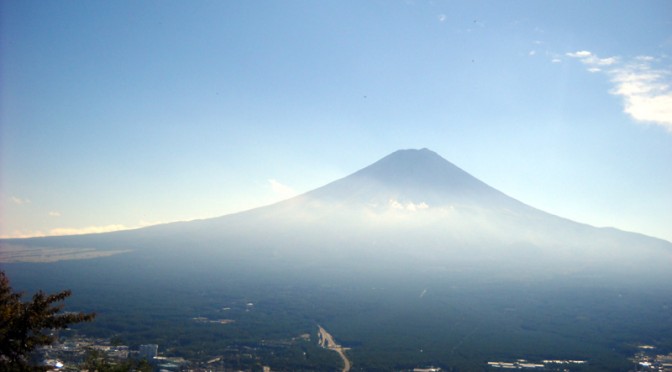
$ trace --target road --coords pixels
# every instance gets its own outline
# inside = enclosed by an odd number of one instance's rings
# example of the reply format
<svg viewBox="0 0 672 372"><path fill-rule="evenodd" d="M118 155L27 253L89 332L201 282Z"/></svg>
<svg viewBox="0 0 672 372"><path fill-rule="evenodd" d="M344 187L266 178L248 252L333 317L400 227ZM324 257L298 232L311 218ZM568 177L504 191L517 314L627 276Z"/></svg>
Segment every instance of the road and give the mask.
<svg viewBox="0 0 672 372"><path fill-rule="evenodd" d="M343 366L342 372L349 372L351 367L351 363L345 354L346 348L344 348L340 345L335 342L331 334L327 332L324 328L318 325L319 330L318 333L319 342L321 347L326 348L330 350L336 351L342 359L344 363L344 368Z"/></svg>

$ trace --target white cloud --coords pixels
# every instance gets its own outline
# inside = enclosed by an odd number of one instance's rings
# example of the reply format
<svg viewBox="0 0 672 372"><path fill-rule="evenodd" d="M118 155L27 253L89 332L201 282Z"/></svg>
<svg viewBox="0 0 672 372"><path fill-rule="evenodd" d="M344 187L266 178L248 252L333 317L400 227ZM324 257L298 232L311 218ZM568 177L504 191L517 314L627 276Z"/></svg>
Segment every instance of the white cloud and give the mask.
<svg viewBox="0 0 672 372"><path fill-rule="evenodd" d="M621 61L618 57L601 58L588 51L579 51L565 54L573 58L577 58L586 65L589 72L601 72L607 74L614 86L610 93L623 98L624 112L637 121L651 123L664 127L672 134L672 73L670 68L655 68L654 64L659 60L650 56L638 56L629 61Z"/></svg>
<svg viewBox="0 0 672 372"><path fill-rule="evenodd" d="M412 211L420 210L429 208L429 206L424 202L420 202L422 203L413 204L415 203L409 203L406 205L406 209Z"/></svg>
<svg viewBox="0 0 672 372"><path fill-rule="evenodd" d="M430 208L425 202L417 203L410 202L405 204L401 203L395 199L390 199L388 202L388 207L392 209L398 210L402 210L414 212L420 210Z"/></svg>
<svg viewBox="0 0 672 372"><path fill-rule="evenodd" d="M672 133L672 90L670 86L672 82L672 76L669 70L653 69L650 63L654 60L639 59L638 62L632 63L611 71L612 81L615 85L611 93L624 98L624 111L637 121L650 122L664 127Z"/></svg>
<svg viewBox="0 0 672 372"><path fill-rule="evenodd" d="M439 14L437 17L440 22L445 22L447 18L448 17L444 14Z"/></svg>
<svg viewBox="0 0 672 372"><path fill-rule="evenodd" d="M24 204L28 204L32 201L28 199L24 199L16 196L11 196L11 200L16 204L20 205Z"/></svg>
<svg viewBox="0 0 672 372"><path fill-rule="evenodd" d="M550 61L553 63L560 63L563 61L559 58L554 58Z"/></svg>
<svg viewBox="0 0 672 372"><path fill-rule="evenodd" d="M49 235L53 236L66 235L76 235L85 234L100 233L117 231L130 229L124 225L116 224L112 225L100 226L92 226L80 228L56 228L49 230Z"/></svg>
<svg viewBox="0 0 672 372"><path fill-rule="evenodd" d="M576 51L578 52L574 52L566 53L567 56L575 58L580 58L589 57L593 54L591 52L587 51Z"/></svg>
<svg viewBox="0 0 672 372"><path fill-rule="evenodd" d="M573 58L577 58L583 63L593 68L597 66L608 66L616 64L618 61L618 57L599 58L594 54L588 51L577 51L579 52L566 53L566 55Z"/></svg>
<svg viewBox="0 0 672 372"><path fill-rule="evenodd" d="M61 215L61 213L57 211L51 211L47 214L50 216L55 217L60 217Z"/></svg>
<svg viewBox="0 0 672 372"><path fill-rule="evenodd" d="M43 237L47 235L40 231L18 230L14 230L11 234L0 235L0 239L5 239L24 238L39 237Z"/></svg>
<svg viewBox="0 0 672 372"><path fill-rule="evenodd" d="M392 209L397 209L401 210L404 209L404 206L396 200L394 199L390 199L388 202L388 206Z"/></svg>
<svg viewBox="0 0 672 372"><path fill-rule="evenodd" d="M530 50L532 51L529 51L528 55L531 56L532 56L536 55L536 51L534 50Z"/></svg>
<svg viewBox="0 0 672 372"><path fill-rule="evenodd" d="M80 228L55 228L51 229L46 232L39 230L16 230L9 234L0 236L1 239L24 238L69 235L75 235L110 232L130 229L131 228L118 224L112 224L114 225L98 226L92 226Z"/></svg>
<svg viewBox="0 0 672 372"><path fill-rule="evenodd" d="M651 56L639 56L635 58L637 59L635 60L647 62L651 62L655 61L655 58Z"/></svg>
<svg viewBox="0 0 672 372"><path fill-rule="evenodd" d="M601 59L596 57L593 63L594 63L601 66L605 66L612 65L618 62L618 60L614 57L605 58Z"/></svg>
<svg viewBox="0 0 672 372"><path fill-rule="evenodd" d="M289 198L294 196L298 193L295 190L288 186L281 183L275 179L268 179L268 181L273 192L277 195L283 198Z"/></svg>

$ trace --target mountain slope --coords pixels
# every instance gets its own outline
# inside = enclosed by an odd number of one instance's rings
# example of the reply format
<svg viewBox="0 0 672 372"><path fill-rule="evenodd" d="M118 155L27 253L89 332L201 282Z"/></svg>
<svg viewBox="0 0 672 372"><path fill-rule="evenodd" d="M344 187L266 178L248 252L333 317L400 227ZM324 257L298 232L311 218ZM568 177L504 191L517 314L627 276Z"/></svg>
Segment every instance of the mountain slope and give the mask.
<svg viewBox="0 0 672 372"><path fill-rule="evenodd" d="M351 175L291 199L268 206L212 219L161 225L137 230L94 235L33 239L11 242L16 244L64 247L87 247L154 252L158 250L173 257L207 261L211 258L248 265L273 265L297 269L318 265L378 266L382 269L406 270L412 266L453 268L462 266L479 267L484 270L518 270L522 267L547 272L636 270L646 267L647 274L663 272L672 260L672 244L662 240L612 229L599 229L555 216L526 205L483 183L430 150L399 150Z"/></svg>
<svg viewBox="0 0 672 372"><path fill-rule="evenodd" d="M69 288L77 295L74 310L96 311L100 316L92 325L103 338L114 335L137 344L156 343L180 356L187 352L206 361L228 353L230 361L240 359L240 350L263 354L263 363L281 371L290 359L301 370L337 370L340 360L315 365L315 351L292 342L300 335L316 331L316 324L325 324L347 351L355 370L395 370L434 365L447 370L483 370L491 360L542 359L588 360L587 370L626 370L639 344L656 345L656 352L672 351L669 311L672 274L672 243L610 228L597 228L551 215L515 200L481 182L429 150L400 150L349 176L286 201L223 217L103 234L0 241L0 256L11 247L15 252L65 258L74 252L85 258L94 253L124 252L109 257L48 263L1 263L19 289L52 291ZM204 319L226 319L228 324L194 323L194 319Z"/></svg>

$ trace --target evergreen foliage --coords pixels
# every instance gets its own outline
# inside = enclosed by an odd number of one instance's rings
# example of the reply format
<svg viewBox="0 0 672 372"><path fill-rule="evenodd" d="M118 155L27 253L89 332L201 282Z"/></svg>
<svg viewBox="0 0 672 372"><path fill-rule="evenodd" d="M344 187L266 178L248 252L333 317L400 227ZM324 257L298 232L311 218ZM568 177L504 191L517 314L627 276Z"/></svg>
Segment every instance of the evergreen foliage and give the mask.
<svg viewBox="0 0 672 372"><path fill-rule="evenodd" d="M83 313L60 313L64 305L58 303L64 300L71 295L71 291L65 290L55 294L49 294L39 291L35 294L30 301L21 302L22 293L13 291L10 285L9 280L4 272L0 270L0 371L24 371L37 369L30 366L28 358L31 352L38 347L52 344L56 337L49 332L53 330L66 328L71 324L90 321L95 317L94 313L87 314Z"/></svg>

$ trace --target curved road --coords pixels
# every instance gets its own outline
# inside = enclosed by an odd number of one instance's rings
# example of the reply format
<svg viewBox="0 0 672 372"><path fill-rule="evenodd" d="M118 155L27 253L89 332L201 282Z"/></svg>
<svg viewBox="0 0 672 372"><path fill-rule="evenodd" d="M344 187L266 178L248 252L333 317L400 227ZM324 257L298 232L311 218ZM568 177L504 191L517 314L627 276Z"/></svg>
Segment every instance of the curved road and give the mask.
<svg viewBox="0 0 672 372"><path fill-rule="evenodd" d="M321 347L336 351L340 356L343 359L344 365L342 372L349 372L351 367L351 363L345 354L346 348L344 348L340 345L335 342L331 334L329 334L322 326L318 325L319 330L318 333L319 343Z"/></svg>

